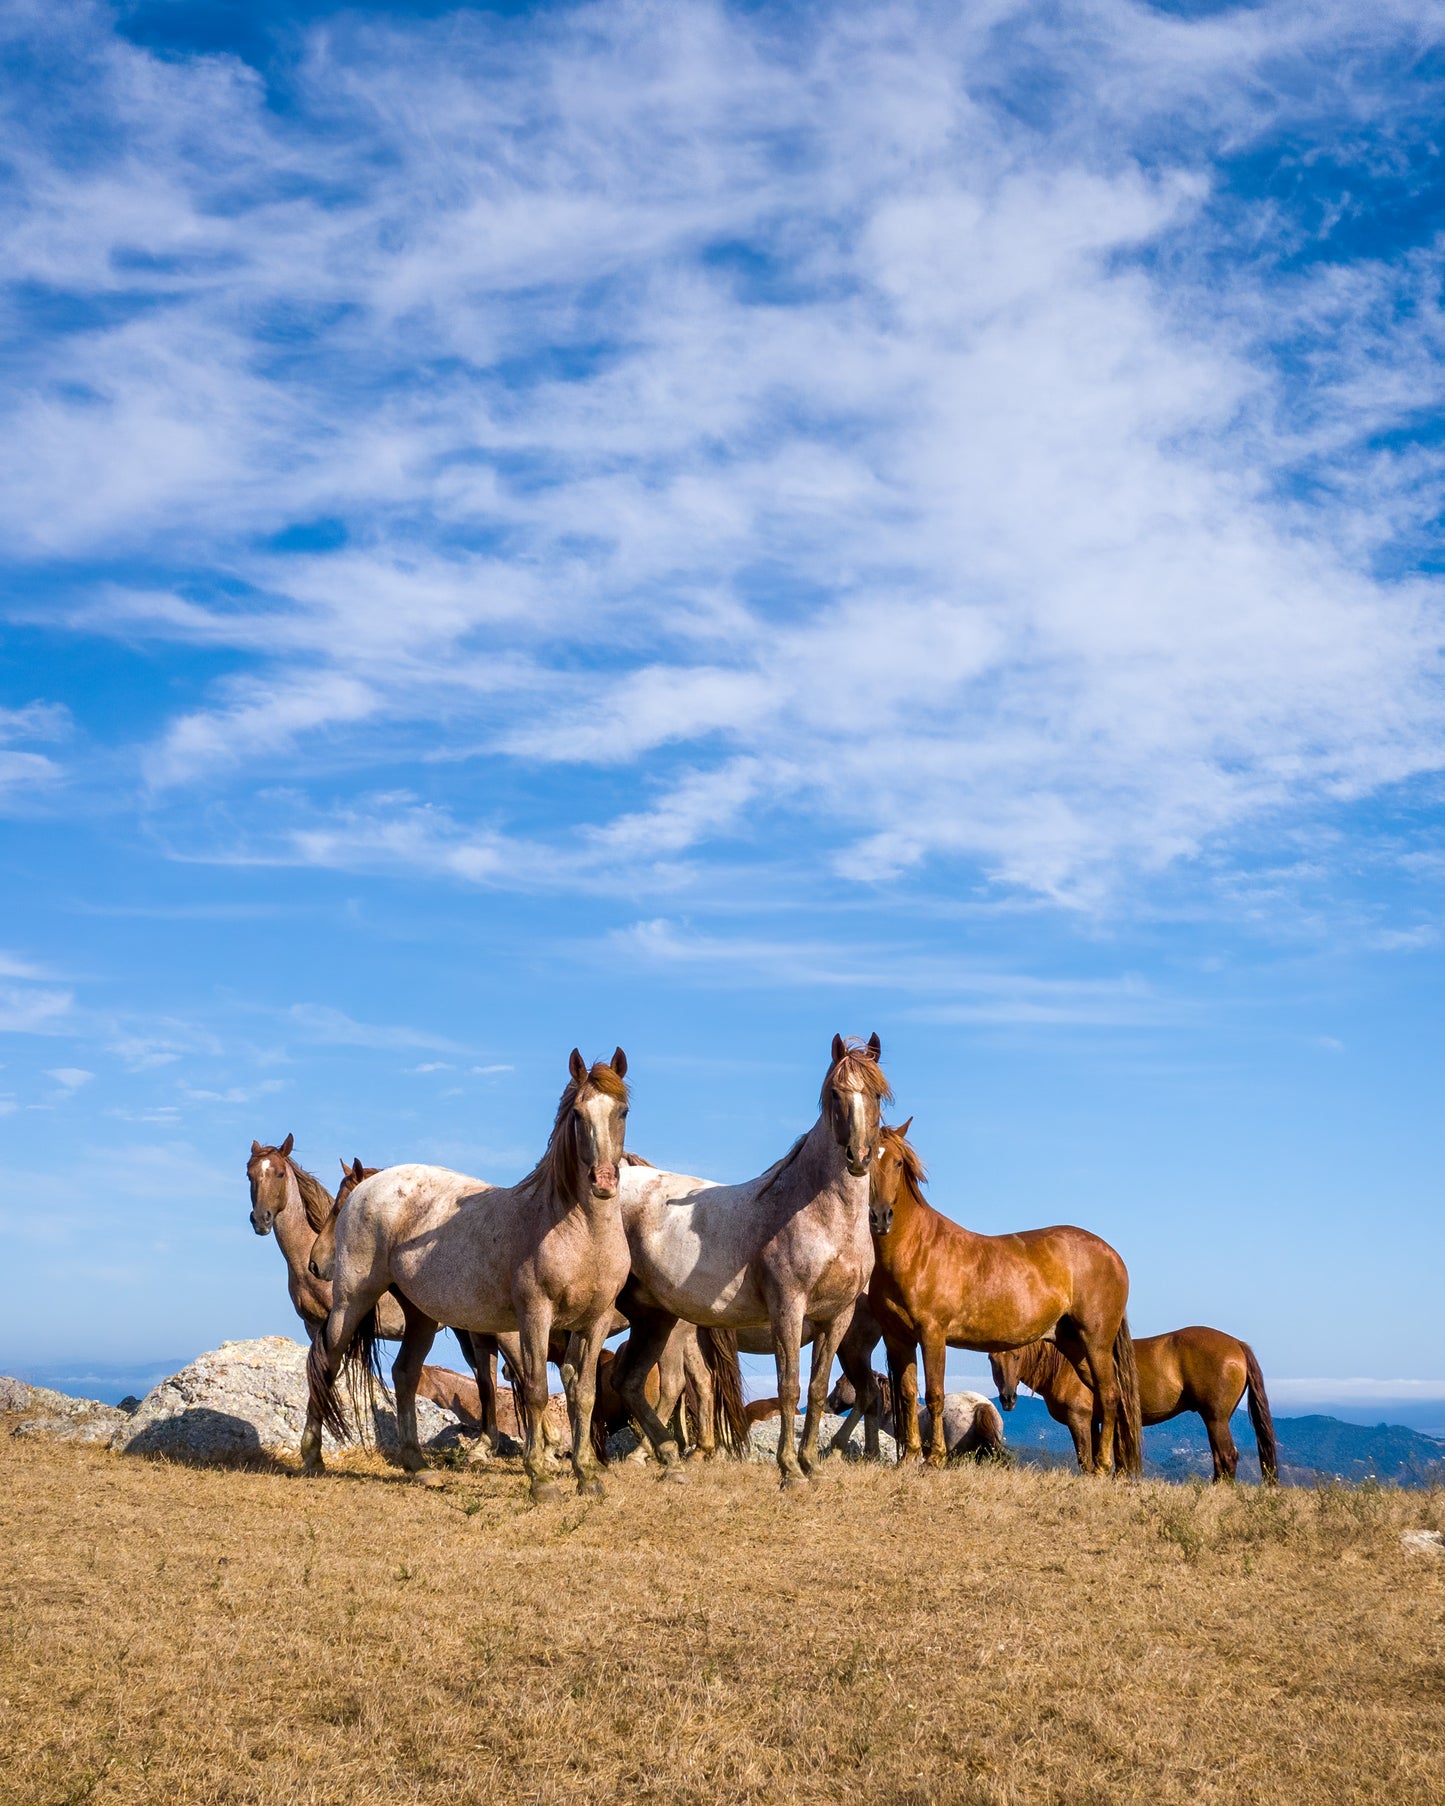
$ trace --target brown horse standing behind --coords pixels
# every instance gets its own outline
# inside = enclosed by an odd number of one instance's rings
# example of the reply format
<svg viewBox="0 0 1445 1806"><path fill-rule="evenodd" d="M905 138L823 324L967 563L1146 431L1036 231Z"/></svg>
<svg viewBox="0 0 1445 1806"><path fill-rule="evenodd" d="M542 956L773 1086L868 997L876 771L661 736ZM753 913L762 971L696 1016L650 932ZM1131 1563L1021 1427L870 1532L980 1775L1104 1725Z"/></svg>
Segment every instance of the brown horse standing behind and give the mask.
<svg viewBox="0 0 1445 1806"><path fill-rule="evenodd" d="M1230 1430L1230 1419L1244 1395L1257 1441L1262 1477L1267 1484L1278 1483L1278 1460L1272 1417L1261 1370L1250 1346L1225 1332L1202 1326L1193 1326L1135 1342L1142 1424L1154 1426L1191 1410L1203 1418L1210 1444L1215 1481L1235 1479L1239 1455ZM991 1366L1001 1408L1013 1410L1020 1381L1043 1398L1052 1417L1070 1429L1081 1468L1087 1468L1095 1413L1093 1396L1053 1344L1039 1342L991 1356Z"/></svg>
<svg viewBox="0 0 1445 1806"><path fill-rule="evenodd" d="M927 1403L931 1417L930 1464L946 1461L943 1415L945 1358L948 1345L993 1353L1045 1339L1055 1342L1096 1398L1103 1431L1090 1466L1112 1472L1116 1443L1126 1472L1139 1472L1142 1464L1139 1393L1132 1339L1127 1324L1128 1274L1121 1257L1102 1239L1076 1227L1057 1226L995 1237L973 1233L935 1211L922 1196L925 1169L905 1135L912 1118L900 1128L882 1127L873 1164L870 1212L876 1258L867 1296L899 1375L894 1416L901 1417L900 1460L922 1454L917 1417L917 1346L922 1345Z"/></svg>

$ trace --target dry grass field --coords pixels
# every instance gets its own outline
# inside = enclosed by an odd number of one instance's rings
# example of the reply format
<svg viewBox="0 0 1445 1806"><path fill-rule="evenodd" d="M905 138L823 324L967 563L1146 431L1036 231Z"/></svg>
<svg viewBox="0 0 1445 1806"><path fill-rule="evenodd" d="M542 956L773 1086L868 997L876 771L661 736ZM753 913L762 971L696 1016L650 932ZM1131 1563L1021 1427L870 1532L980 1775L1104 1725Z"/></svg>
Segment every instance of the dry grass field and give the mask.
<svg viewBox="0 0 1445 1806"><path fill-rule="evenodd" d="M633 1465L613 1472L606 1502L530 1508L515 1463L458 1473L430 1492L372 1463L312 1484L275 1472L200 1471L0 1435L0 1798L28 1802L300 1802L953 1801L979 1806L1428 1801L1445 1800L1445 1564L1400 1549L1402 1528L1445 1528L1445 1495L1340 1490L1273 1494L1086 1482L1068 1473L966 1468L935 1474L834 1466L806 1496L780 1496L770 1469L718 1463L674 1489Z"/></svg>

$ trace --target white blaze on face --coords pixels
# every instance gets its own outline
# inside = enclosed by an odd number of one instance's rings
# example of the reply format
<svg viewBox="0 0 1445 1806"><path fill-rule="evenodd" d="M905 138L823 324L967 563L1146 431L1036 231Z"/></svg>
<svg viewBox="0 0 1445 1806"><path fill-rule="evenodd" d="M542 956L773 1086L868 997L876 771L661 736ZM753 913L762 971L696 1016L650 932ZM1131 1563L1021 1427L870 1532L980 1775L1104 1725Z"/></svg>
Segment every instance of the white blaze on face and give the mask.
<svg viewBox="0 0 1445 1806"><path fill-rule="evenodd" d="M269 1159L264 1159L261 1163L260 1171L263 1173L269 1173L271 1170L271 1164Z"/></svg>
<svg viewBox="0 0 1445 1806"><path fill-rule="evenodd" d="M579 1111L587 1127L587 1134L582 1137L582 1150L586 1166L598 1170L598 1178L615 1188L617 1159L621 1151L621 1136L618 1132L620 1121L617 1102L602 1091L593 1091L579 1106Z"/></svg>

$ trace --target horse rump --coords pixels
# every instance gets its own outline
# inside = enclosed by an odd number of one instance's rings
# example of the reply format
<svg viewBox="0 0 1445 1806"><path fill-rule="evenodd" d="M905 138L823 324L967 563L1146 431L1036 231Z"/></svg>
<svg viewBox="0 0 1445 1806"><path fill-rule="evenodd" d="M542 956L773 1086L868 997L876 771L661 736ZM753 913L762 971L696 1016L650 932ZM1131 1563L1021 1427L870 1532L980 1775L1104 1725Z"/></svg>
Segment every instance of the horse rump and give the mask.
<svg viewBox="0 0 1445 1806"><path fill-rule="evenodd" d="M1271 1410L1260 1366L1250 1344L1241 1344L1246 1358L1247 1378L1246 1390L1247 1408L1256 1439L1262 1479L1265 1484L1278 1484L1278 1455Z"/></svg>
<svg viewBox="0 0 1445 1806"><path fill-rule="evenodd" d="M702 1327L698 1331L698 1345L713 1383L714 1395L714 1435L717 1442L727 1453L740 1456L746 1453L750 1444L750 1428L743 1386L736 1334L730 1329Z"/></svg>

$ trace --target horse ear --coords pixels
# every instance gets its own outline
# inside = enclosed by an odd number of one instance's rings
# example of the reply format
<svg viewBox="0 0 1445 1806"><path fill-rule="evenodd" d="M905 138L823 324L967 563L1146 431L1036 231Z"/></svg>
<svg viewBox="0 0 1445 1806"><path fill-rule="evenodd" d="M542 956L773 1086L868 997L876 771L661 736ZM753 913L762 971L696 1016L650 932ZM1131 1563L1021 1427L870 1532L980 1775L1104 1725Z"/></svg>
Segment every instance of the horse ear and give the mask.
<svg viewBox="0 0 1445 1806"><path fill-rule="evenodd" d="M575 1083L580 1086L586 1081L588 1074L588 1069L578 1049L575 1046L570 1055L569 1066L570 1075Z"/></svg>
<svg viewBox="0 0 1445 1806"><path fill-rule="evenodd" d="M261 1152L261 1148L259 1142L253 1138L252 1147L252 1152L253 1156L257 1155Z"/></svg>
<svg viewBox="0 0 1445 1806"><path fill-rule="evenodd" d="M881 1058L881 1041L876 1031L871 1034L867 1044L867 1052L876 1064Z"/></svg>
<svg viewBox="0 0 1445 1806"><path fill-rule="evenodd" d="M283 1157L287 1157L291 1154L294 1143L294 1135L290 1132L278 1150Z"/></svg>
<svg viewBox="0 0 1445 1806"><path fill-rule="evenodd" d="M898 1126L895 1132L901 1138L906 1138L908 1132L914 1119L911 1114L910 1117L902 1124Z"/></svg>
<svg viewBox="0 0 1445 1806"><path fill-rule="evenodd" d="M615 1050L611 1063L612 1068L619 1078L625 1078L628 1068L627 1058L623 1049L619 1045Z"/></svg>
<svg viewBox="0 0 1445 1806"><path fill-rule="evenodd" d="M362 1182L365 1172L360 1156L354 1158L352 1166L350 1170L352 1176L358 1183Z"/></svg>
<svg viewBox="0 0 1445 1806"><path fill-rule="evenodd" d="M344 1174L350 1174L353 1168L345 1161L344 1157L339 1157L342 1170Z"/></svg>
<svg viewBox="0 0 1445 1806"><path fill-rule="evenodd" d="M842 1058L845 1051L845 1044L842 1035L835 1033L833 1038L831 1051L833 1064L837 1064Z"/></svg>

